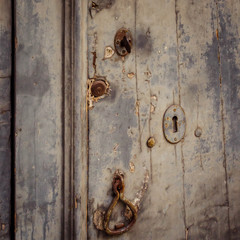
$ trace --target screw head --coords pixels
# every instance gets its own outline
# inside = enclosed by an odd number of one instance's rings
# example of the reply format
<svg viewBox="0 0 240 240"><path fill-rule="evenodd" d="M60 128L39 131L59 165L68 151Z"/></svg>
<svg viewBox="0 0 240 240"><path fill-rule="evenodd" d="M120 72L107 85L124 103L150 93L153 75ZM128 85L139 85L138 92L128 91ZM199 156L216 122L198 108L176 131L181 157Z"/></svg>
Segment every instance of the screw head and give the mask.
<svg viewBox="0 0 240 240"><path fill-rule="evenodd" d="M149 148L153 148L155 146L156 142L154 137L150 137L147 141L147 145Z"/></svg>
<svg viewBox="0 0 240 240"><path fill-rule="evenodd" d="M97 80L95 81L94 81L91 87L91 93L92 93L94 97L99 97L105 94L106 93L106 89L107 87L105 82L101 80Z"/></svg>
<svg viewBox="0 0 240 240"><path fill-rule="evenodd" d="M202 129L199 127L197 127L194 133L196 137L200 137L202 134Z"/></svg>

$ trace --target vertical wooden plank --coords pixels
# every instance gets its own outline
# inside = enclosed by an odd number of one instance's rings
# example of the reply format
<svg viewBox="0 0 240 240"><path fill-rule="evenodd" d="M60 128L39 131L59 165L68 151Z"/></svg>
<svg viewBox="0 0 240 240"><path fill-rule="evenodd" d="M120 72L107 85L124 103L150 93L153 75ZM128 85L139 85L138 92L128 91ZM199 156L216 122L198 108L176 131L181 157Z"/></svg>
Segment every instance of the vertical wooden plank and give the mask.
<svg viewBox="0 0 240 240"><path fill-rule="evenodd" d="M11 100L10 96L11 90L11 76L12 74L11 63L12 25L12 20L11 1L5 0L0 2L0 70L0 184L0 240L6 240L10 239L11 210L11 138L10 134L11 128Z"/></svg>
<svg viewBox="0 0 240 240"><path fill-rule="evenodd" d="M73 180L74 176L74 99L73 101L74 95L74 50L74 16L75 6L74 4L75 0L65 0L63 4L64 4L63 15L63 22L64 26L63 33L63 75L63 121L63 139L64 143L63 146L63 228L63 234L62 238L65 239L70 240L74 239L74 188L74 184Z"/></svg>
<svg viewBox="0 0 240 240"><path fill-rule="evenodd" d="M95 75L106 76L112 90L109 96L95 104L95 108L89 111L89 209L89 239L105 239L105 234L97 233L93 226L92 217L94 210L100 206L107 208L111 200L110 193L112 176L115 170L119 168L125 171L126 179L126 195L132 200L143 181L145 172L150 172L150 186L139 213L139 217L136 224L131 231L124 235L117 238L122 239L154 239L158 238L165 239L176 239L185 237L184 222L182 166L181 157L181 148L167 143L162 134L162 116L167 107L174 103L179 101L178 94L177 55L175 2L164 2L159 5L154 1L136 1L123 3L114 2L109 8L96 11L93 19L89 16L88 34L89 52L89 78ZM132 31L134 45L131 53L122 62L116 54L110 59L103 60L104 48L113 45L114 34L120 27L126 27ZM157 141L157 145L151 151L147 148L146 141L152 134ZM129 170L129 163L136 167L133 174ZM94 63L94 57L95 53L97 57ZM105 22L109 22L106 29ZM109 196L105 196L108 191Z"/></svg>
<svg viewBox="0 0 240 240"><path fill-rule="evenodd" d="M89 1L90 14L88 14L88 66L89 78L100 76L105 76L110 86L110 95L96 103L94 108L89 111L89 177L88 210L88 235L89 239L105 239L106 235L96 230L93 223L93 213L101 204L106 210L112 200L111 187L113 175L116 169L120 169L125 172L126 187L125 191L128 198L133 199L135 190L131 187L134 185L133 176L129 170L129 164L133 157L132 152L134 143L139 150L138 141L138 125L135 106L137 101L136 92L136 81L135 77L130 80L127 76L129 72L135 73L135 45L129 55L123 58L115 53L110 59L104 59L105 47L112 47L114 50L114 38L117 31L123 27L129 29L135 40L135 23L134 19L135 13L135 5L134 1L129 0L127 1L93 1L97 4L96 8L92 7L92 1ZM131 235L125 234L117 239L131 239ZM120 208L116 214L116 219L120 214Z"/></svg>
<svg viewBox="0 0 240 240"><path fill-rule="evenodd" d="M64 123L62 119L63 113L62 106L63 98L62 94L63 74L63 26L64 20L62 12L63 8L62 1L52 0L54 1L20 1L16 0L16 74L16 116L15 127L16 147L15 151L16 157L16 239L61 239L63 232L63 168L64 164L63 159L63 152L64 142L62 128Z"/></svg>
<svg viewBox="0 0 240 240"><path fill-rule="evenodd" d="M240 226L239 222L240 218L240 174L239 176L240 168L240 138L239 136L240 128L239 124L240 120L240 61L239 55L240 49L240 2L235 0L227 1L216 1L216 15L218 22L217 28L218 32L218 43L219 65L219 83L221 92L221 112L223 127L222 131L224 147L224 156L225 180L227 184L228 197L227 201L229 220L228 218L229 230L229 239L236 240L240 238Z"/></svg>
<svg viewBox="0 0 240 240"><path fill-rule="evenodd" d="M11 115L10 92L10 86L11 78L0 78L0 180L1 184L0 189L1 193L0 198L0 239L10 239L11 209L11 137L10 133L11 123Z"/></svg>
<svg viewBox="0 0 240 240"><path fill-rule="evenodd" d="M1 12L0 21L0 52L1 56L0 61L0 77L3 78L10 78L11 76L11 42L12 32L11 34L12 26L12 18L11 5L11 1L2 0L0 3L1 9L0 7Z"/></svg>
<svg viewBox="0 0 240 240"><path fill-rule="evenodd" d="M92 218L94 210L100 207L106 210L111 200L111 177L117 168L124 170L126 177L126 195L133 200L134 194L143 178L144 171L149 170L150 178L149 188L139 212L137 223L130 231L117 239L236 239L240 236L238 222L239 216L239 184L238 167L239 143L237 133L239 94L238 88L239 66L238 52L239 48L239 18L237 1L224 2L184 0L168 1L152 1L138 0L124 4L113 1L89 1L88 32L88 51L89 77L105 76L109 82L112 91L108 97L99 101L89 113L89 164L88 239L105 239L105 235L94 228ZM173 145L165 140L162 131L162 116L170 104L180 104L186 112L187 126L185 138L179 144ZM109 59L103 59L105 46L113 46L114 33L121 27L127 27L132 31L134 42L132 53L121 61L116 55ZM146 141L151 136L155 137L157 144L151 149L146 148ZM136 167L129 173L129 164ZM116 221L119 213L112 216Z"/></svg>
<svg viewBox="0 0 240 240"><path fill-rule="evenodd" d="M217 31L216 6L214 1L187 1L177 0L178 12L179 63L180 67L181 104L185 111L187 122L187 129L184 141L182 144L182 152L184 160L185 179L184 183L186 216L186 239L228 239L228 195L225 176L224 160L224 143L222 133L223 125L221 111L221 92L219 79L218 38Z"/></svg>
<svg viewBox="0 0 240 240"><path fill-rule="evenodd" d="M168 143L163 136L162 125L163 115L167 108L173 104L179 104L178 61L178 53L176 33L176 7L174 1L154 1L138 0L136 6L136 34L138 91L140 108L139 109L139 114L141 126L141 136L142 150L147 152L147 161L150 171L150 179L149 188L142 210L142 215L139 217L135 234L137 234L139 239L182 239L185 237L184 222L183 172L181 150L181 144L175 145ZM149 137L154 137L156 140L156 145L151 149L147 149L146 142Z"/></svg>
<svg viewBox="0 0 240 240"><path fill-rule="evenodd" d="M74 40L74 47L75 51L74 58L74 66L73 64L75 78L74 85L74 124L74 193L74 206L75 210L74 217L74 239L87 239L87 206L88 184L88 118L86 102L87 85L86 82L88 77L87 73L88 69L87 64L88 64L87 53L87 23L88 5L88 1L75 1L74 32L75 33Z"/></svg>

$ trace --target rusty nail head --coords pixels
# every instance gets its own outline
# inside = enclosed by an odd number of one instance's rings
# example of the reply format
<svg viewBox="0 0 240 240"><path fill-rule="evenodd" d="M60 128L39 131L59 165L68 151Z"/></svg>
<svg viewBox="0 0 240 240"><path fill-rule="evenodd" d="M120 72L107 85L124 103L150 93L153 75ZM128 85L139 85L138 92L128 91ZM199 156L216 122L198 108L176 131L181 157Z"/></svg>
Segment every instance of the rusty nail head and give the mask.
<svg viewBox="0 0 240 240"><path fill-rule="evenodd" d="M92 83L91 90L91 91L94 97L99 97L105 94L106 92L107 87L105 82L102 80L96 80Z"/></svg>
<svg viewBox="0 0 240 240"><path fill-rule="evenodd" d="M155 138L151 137L147 140L147 145L149 148L153 148L154 147L156 143Z"/></svg>

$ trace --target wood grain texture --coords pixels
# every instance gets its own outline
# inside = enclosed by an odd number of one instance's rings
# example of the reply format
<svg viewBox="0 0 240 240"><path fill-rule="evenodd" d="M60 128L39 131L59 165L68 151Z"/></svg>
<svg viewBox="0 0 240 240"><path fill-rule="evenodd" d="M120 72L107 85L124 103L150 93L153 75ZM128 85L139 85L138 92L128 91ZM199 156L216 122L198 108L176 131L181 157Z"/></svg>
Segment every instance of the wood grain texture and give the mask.
<svg viewBox="0 0 240 240"><path fill-rule="evenodd" d="M74 239L74 184L74 129L74 81L74 38L74 10L75 6L74 4L74 0L64 1L64 18L63 43L64 47L63 52L63 58L64 63L63 70L63 104L63 118L62 116L63 124L63 136L64 140L63 153L63 230L64 232L62 238L70 240Z"/></svg>
<svg viewBox="0 0 240 240"><path fill-rule="evenodd" d="M92 17L88 13L88 68L89 78L96 76L105 76L110 85L111 90L110 95L96 103L94 108L89 111L89 154L88 215L88 239L103 239L107 236L96 231L93 225L92 216L98 205L108 206L112 200L111 193L111 189L112 177L115 170L120 169L126 172L126 196L133 200L134 194L132 182L133 178L129 173L129 162L132 161L132 153L136 148L139 153L139 142L138 119L136 113L137 92L136 91L136 78L128 79L127 75L130 71L135 73L135 54L131 54L123 60L122 58L115 53L111 59L103 59L104 55L105 47L110 46L114 49L114 38L118 29L125 27L129 29L135 40L135 5L134 1L109 1L113 4L108 5L108 1L98 1L97 4L100 4L100 11L91 10ZM129 239L131 235L126 235L118 238L121 239ZM96 62L94 65L94 54L96 54ZM91 6L91 0L88 5Z"/></svg>
<svg viewBox="0 0 240 240"><path fill-rule="evenodd" d="M141 208L137 223L130 232L118 238L121 239L131 239L136 236L140 239L170 238L175 239L185 236L184 223L182 169L180 145L176 146L166 143L162 133L162 116L167 107L178 101L178 90L176 40L175 2L162 3L159 7L155 2L135 1L128 1L123 5L116 2L108 9L104 9L95 15L92 20L89 16L89 69L90 77L97 75L107 76L112 91L109 96L95 104L95 108L89 112L89 235L90 239L104 239L106 235L97 232L93 227L91 219L94 211L98 206L107 207L111 200L111 180L113 172L119 168L125 172L126 178L126 195L130 200L134 198L143 181L147 169L150 174L150 186ZM132 32L134 45L131 53L123 60L115 54L110 60L102 60L105 46L112 46L115 33L120 27L126 27ZM154 136L158 144L150 151L145 144L150 136ZM94 72L92 52L97 52L96 73ZM135 167L135 171L131 174L129 166L130 161ZM134 78L128 79L128 73L134 72ZM107 30L103 23L109 21ZM161 23L162 29L157 23Z"/></svg>
<svg viewBox="0 0 240 240"><path fill-rule="evenodd" d="M11 56L12 52L11 48L12 28L12 19L11 2L6 0L0 2L0 69L0 184L0 240L10 240L11 208L11 96L10 98L11 90L11 75L12 71Z"/></svg>
<svg viewBox="0 0 240 240"><path fill-rule="evenodd" d="M87 66L87 18L88 10L87 1L76 1L74 10L75 18L74 31L75 35L74 40L75 42L74 47L75 51L74 58L74 106L74 239L87 239L87 205L88 183L88 116L86 102L87 85L86 82L88 77Z"/></svg>
<svg viewBox="0 0 240 240"><path fill-rule="evenodd" d="M181 95L181 103L185 111L187 120L187 130L185 138L182 144L182 150L185 167L185 179L184 183L186 218L186 233L189 239L228 239L228 220L227 189L225 179L225 170L223 166L224 160L224 144L222 134L222 128L221 103L219 77L218 48L216 30L217 25L216 12L216 6L214 1L202 1L195 2L177 0L178 12L178 25L179 49L179 64ZM196 137L194 133L197 128L201 128L202 134L200 137Z"/></svg>
<svg viewBox="0 0 240 240"><path fill-rule="evenodd" d="M1 78L5 77L5 78L9 77L10 79L12 70L11 67L11 48L12 42L11 44L12 30L12 18L11 1L3 0L0 3L1 8L0 9L1 13L0 20L0 57L1 55L0 62L0 76Z"/></svg>
<svg viewBox="0 0 240 240"><path fill-rule="evenodd" d="M106 209L111 201L111 180L113 172L120 167L126 174L126 194L132 200L147 168L150 174L149 188L140 209L137 222L130 232L117 238L122 239L239 239L239 233L239 170L239 137L237 137L239 117L239 9L240 5L239 1L185 1L181 0L171 1L150 1L138 0L121 4L116 1L100 2L98 11L90 11L88 21L88 49L89 79L96 75L106 76L112 90L109 96L95 104L95 108L89 112L89 166L88 235L89 239L105 239L106 235L94 229L92 218L94 211L98 208ZM177 145L168 144L164 138L162 130L162 117L166 109L173 103L181 105L185 111L187 122L185 138ZM115 54L112 58L103 60L105 46L113 46L114 33L121 27L127 27L132 33L134 41L132 52L123 60ZM147 149L146 142L150 136L155 137L157 144L151 149ZM119 207L118 211L112 218L116 222L124 208ZM129 162L135 166L134 173L130 172ZM195 134L197 128L202 132L198 138ZM128 73L134 73L134 78L128 78ZM95 63L93 57L97 56Z"/></svg>
<svg viewBox="0 0 240 240"><path fill-rule="evenodd" d="M219 61L219 77L221 104L221 111L223 128L222 129L222 134L224 145L224 162L223 166L225 169L225 180L227 184L228 197L227 207L228 205L228 219L229 231L228 235L230 239L240 239L240 227L239 223L240 215L240 177L239 173L240 169L240 147L239 149L240 141L239 135L240 129L239 125L240 117L240 69L240 54L239 56L240 48L240 1L216 1L217 28L219 33L218 43Z"/></svg>
<svg viewBox="0 0 240 240"><path fill-rule="evenodd" d="M70 239L73 235L73 192L72 185L73 181L72 128L72 111L72 39L71 35L72 17L72 1L29 1L16 1L16 84L16 114L15 125L16 131L15 135L16 147L15 151L16 167L16 239Z"/></svg>
<svg viewBox="0 0 240 240"><path fill-rule="evenodd" d="M205 0L201 1L189 0L159 1L133 0L66 1L16 0L16 189L16 239L113 239L93 226L93 215L96 208L106 210L113 198L111 186L113 174L117 169L123 170L125 175L125 196L131 200L135 199L146 175L149 174L149 187L141 202L137 222L129 232L114 239L165 239L184 240L207 239L240 239L239 224L240 217L239 138L239 84L240 66L239 53L240 49L239 36L240 29L239 0ZM173 104L180 104L184 110L187 119L185 138L177 144L170 144L165 140L162 129L164 111ZM114 47L114 34L122 27L130 29L133 39L133 46L129 55L123 58L115 53L110 59L104 59L105 47ZM110 85L110 94L97 102L91 110L87 109L88 78L105 77ZM0 67L0 107L9 110L10 71L4 64L9 61L7 53L2 52L6 59ZM9 112L4 112L0 117L0 135L5 134L1 141L5 153L0 155L0 163L6 167L7 162L1 159L10 158L8 142L5 137L9 132ZM111 227L122 220L125 207L119 203L111 218ZM145 145L149 137L154 137L156 144L151 150ZM8 221L8 215L0 215L0 221ZM0 178L10 178L9 174L5 171ZM6 190L0 200L7 197L10 192ZM201 130L200 137L195 135L196 128ZM0 186L7 190L7 180Z"/></svg>
<svg viewBox="0 0 240 240"><path fill-rule="evenodd" d="M183 175L182 160L180 144L176 145L170 144L165 140L162 129L163 119L163 115L167 108L173 104L179 104L178 62L176 30L175 1L171 1L159 2L155 1L149 2L142 0L136 2L136 23L137 33L136 44L138 87L138 91L140 106L139 116L141 120L142 144L142 149L147 153L146 157L150 174L150 178L149 189L143 202L139 214L139 218L134 230L135 234L139 234L141 239L181 239L185 237L184 224L184 214ZM146 140L151 136L155 137L157 143L152 149L148 149L146 145ZM136 168L141 166L136 162Z"/></svg>

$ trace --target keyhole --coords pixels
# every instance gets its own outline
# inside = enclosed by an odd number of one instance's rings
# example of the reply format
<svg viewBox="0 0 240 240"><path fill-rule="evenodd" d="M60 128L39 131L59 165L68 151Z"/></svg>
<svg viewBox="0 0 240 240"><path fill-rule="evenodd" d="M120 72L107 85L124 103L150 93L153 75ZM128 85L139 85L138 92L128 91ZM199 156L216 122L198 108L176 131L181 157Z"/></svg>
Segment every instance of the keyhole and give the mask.
<svg viewBox="0 0 240 240"><path fill-rule="evenodd" d="M122 38L120 45L121 43L121 47L125 47L125 48L129 54L130 52L131 54L131 47L125 35L123 38L123 40Z"/></svg>
<svg viewBox="0 0 240 240"><path fill-rule="evenodd" d="M177 116L175 116L172 118L173 124L173 133L178 132L178 120Z"/></svg>

